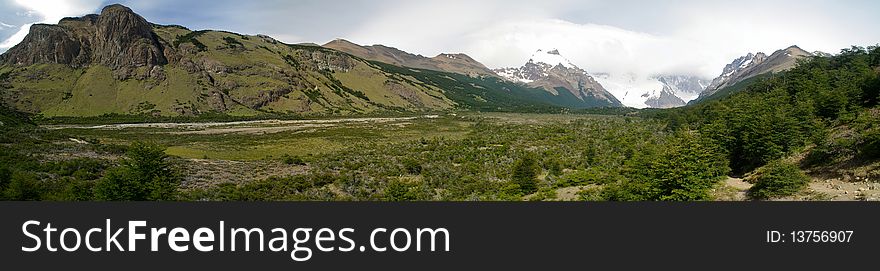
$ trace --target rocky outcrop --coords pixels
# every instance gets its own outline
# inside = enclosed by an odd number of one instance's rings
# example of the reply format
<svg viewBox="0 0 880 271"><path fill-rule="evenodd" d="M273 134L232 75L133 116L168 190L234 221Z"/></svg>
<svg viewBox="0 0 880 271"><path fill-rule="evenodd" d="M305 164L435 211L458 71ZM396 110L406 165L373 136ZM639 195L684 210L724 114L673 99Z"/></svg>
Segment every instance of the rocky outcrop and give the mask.
<svg viewBox="0 0 880 271"><path fill-rule="evenodd" d="M99 63L115 69L123 67L135 67L159 65L167 63L162 47L152 29L151 24L128 8L120 5L112 5L104 8L98 18L95 29L93 62Z"/></svg>
<svg viewBox="0 0 880 271"><path fill-rule="evenodd" d="M70 65L74 67L78 67L86 65L90 62L90 52L89 47L84 45L74 34L62 26L56 25L35 24L30 27L30 32L20 44L13 47L0 57L2 64L27 66L42 63L57 63Z"/></svg>
<svg viewBox="0 0 880 271"><path fill-rule="evenodd" d="M153 32L151 24L128 8L120 5L112 5L104 8L100 15L89 15L78 18L64 18L56 25L34 24L29 33L21 43L13 47L0 58L0 64L25 66L45 63L64 64L73 67L81 67L93 64L99 64L107 66L114 70L127 70L138 67L167 64L164 47Z"/></svg>

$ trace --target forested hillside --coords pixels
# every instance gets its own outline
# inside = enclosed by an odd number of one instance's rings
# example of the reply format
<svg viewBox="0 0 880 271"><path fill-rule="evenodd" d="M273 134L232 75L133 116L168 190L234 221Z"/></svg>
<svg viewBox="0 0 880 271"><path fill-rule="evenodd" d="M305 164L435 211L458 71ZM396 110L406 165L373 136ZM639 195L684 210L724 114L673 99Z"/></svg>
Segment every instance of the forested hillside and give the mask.
<svg viewBox="0 0 880 271"><path fill-rule="evenodd" d="M712 139L728 157L733 174L741 175L781 159L807 169L821 167L829 168L856 167L876 161L880 152L880 110L877 106L880 89L880 48L872 46L867 48L857 47L842 50L838 55L827 57L812 57L802 61L797 67L785 72L735 85L722 97L684 108L666 111L655 111L645 115L654 115L669 121L669 130L695 130L705 137Z"/></svg>

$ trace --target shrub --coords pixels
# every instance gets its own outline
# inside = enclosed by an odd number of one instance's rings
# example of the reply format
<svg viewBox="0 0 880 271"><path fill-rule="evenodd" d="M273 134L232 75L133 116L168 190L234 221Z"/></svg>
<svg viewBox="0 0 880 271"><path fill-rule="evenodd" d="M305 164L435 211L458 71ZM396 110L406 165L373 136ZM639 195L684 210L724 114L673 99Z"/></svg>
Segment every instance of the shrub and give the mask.
<svg viewBox="0 0 880 271"><path fill-rule="evenodd" d="M402 162L403 166L407 173L414 175L417 175L421 173L422 169L422 167L420 163L414 159L404 159Z"/></svg>
<svg viewBox="0 0 880 271"><path fill-rule="evenodd" d="M286 154L285 153L282 157L283 164L284 163L288 165L304 165L306 164L302 158L298 156L293 156Z"/></svg>
<svg viewBox="0 0 880 271"><path fill-rule="evenodd" d="M4 165L0 165L0 194L4 191L7 186L12 175L12 171L6 166Z"/></svg>
<svg viewBox="0 0 880 271"><path fill-rule="evenodd" d="M39 182L33 174L18 171L13 173L12 173L8 186L4 192L3 197L8 200L25 201L41 200L41 187Z"/></svg>
<svg viewBox="0 0 880 271"><path fill-rule="evenodd" d="M864 143L860 146L860 156L866 159L877 159L880 155L880 130L875 130L873 131L867 132L863 135L863 139Z"/></svg>
<svg viewBox="0 0 880 271"><path fill-rule="evenodd" d="M577 186L591 184L596 184L598 185L611 183L620 179L621 178L615 170L603 167L590 167L592 168L570 171L560 176L560 180L554 185L557 187L564 187Z"/></svg>
<svg viewBox="0 0 880 271"><path fill-rule="evenodd" d="M558 159L554 158L548 158L544 160L544 168L548 169L548 174L554 176L558 176L562 175L563 167Z"/></svg>
<svg viewBox="0 0 880 271"><path fill-rule="evenodd" d="M416 183L411 183L397 180L388 182L384 190L384 200L389 201L411 201L426 200L430 199L427 191L421 186Z"/></svg>
<svg viewBox="0 0 880 271"><path fill-rule="evenodd" d="M758 170L755 185L749 191L750 198L759 199L765 199L788 196L792 195L805 188L810 180L796 165L776 160Z"/></svg>

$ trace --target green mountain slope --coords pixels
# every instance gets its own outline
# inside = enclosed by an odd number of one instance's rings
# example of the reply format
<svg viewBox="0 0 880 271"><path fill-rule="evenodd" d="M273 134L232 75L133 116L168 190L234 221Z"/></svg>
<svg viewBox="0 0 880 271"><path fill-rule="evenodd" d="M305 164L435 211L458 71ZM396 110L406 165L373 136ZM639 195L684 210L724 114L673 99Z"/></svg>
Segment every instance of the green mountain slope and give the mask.
<svg viewBox="0 0 880 271"><path fill-rule="evenodd" d="M309 115L434 111L458 108L488 110L557 110L566 104L554 104L552 97L536 96L531 89L501 82L495 78L472 78L455 74L399 67L365 60L345 53L317 46L284 44L264 35L251 36L219 31L192 31L180 26L166 26L151 24L127 8L119 5L105 7L101 14L61 20L58 25L34 25L24 41L0 56L0 96L3 102L21 111L49 116L93 116L111 113L120 114L146 114L160 116L196 115L211 112L241 116L258 115L267 113Z"/></svg>

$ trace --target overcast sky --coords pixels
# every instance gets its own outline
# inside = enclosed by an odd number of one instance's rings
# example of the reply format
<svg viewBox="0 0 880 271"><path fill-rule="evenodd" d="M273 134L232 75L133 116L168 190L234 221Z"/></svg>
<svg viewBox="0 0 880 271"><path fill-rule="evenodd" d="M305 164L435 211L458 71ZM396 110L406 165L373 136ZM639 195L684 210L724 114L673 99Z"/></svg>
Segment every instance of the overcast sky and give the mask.
<svg viewBox="0 0 880 271"><path fill-rule="evenodd" d="M129 1L73 0L0 0L0 51L8 49L23 38L30 23L56 23L60 18L99 12L101 7L110 3L120 3L130 7L150 21L161 24L178 24L194 29L217 29L249 34L266 34L288 43L311 42L322 44L336 38L344 38L360 44L382 44L430 57L442 52L464 52L492 68L522 65L535 50L555 48L577 65L591 72L630 73L640 75L663 74L691 74L711 78L717 76L725 64L746 53L761 51L768 53L795 44L808 51L820 50L833 53L851 45L871 45L880 42L880 1L867 0L731 1L683 0L678 1L500 0L433 0L364 0L344 1L322 0L267 0L263 1L217 0L184 1L180 0Z"/></svg>

